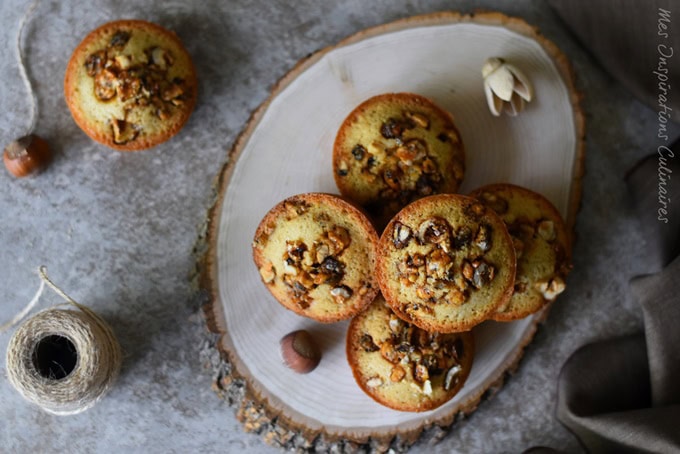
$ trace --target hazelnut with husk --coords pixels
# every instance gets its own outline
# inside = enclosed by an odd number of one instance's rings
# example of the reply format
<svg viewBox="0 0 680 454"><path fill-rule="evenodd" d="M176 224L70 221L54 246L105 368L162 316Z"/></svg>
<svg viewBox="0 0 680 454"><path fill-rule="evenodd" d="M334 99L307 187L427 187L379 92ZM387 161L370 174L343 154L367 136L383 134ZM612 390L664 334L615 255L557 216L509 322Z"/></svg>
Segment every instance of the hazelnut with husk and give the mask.
<svg viewBox="0 0 680 454"><path fill-rule="evenodd" d="M524 109L525 102L531 102L533 95L533 90L527 77L518 68L501 58L493 57L486 60L482 68L482 75L484 79L484 88L489 108L493 115L498 116L504 111L511 116L515 116Z"/></svg>

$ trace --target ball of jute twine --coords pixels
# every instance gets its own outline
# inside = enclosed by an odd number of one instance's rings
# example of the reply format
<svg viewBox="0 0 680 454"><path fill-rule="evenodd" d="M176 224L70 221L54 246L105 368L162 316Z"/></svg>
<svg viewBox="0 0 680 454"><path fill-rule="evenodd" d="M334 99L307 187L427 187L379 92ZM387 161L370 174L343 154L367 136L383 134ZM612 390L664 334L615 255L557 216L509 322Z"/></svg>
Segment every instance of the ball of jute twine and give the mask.
<svg viewBox="0 0 680 454"><path fill-rule="evenodd" d="M92 310L76 302L49 280L45 268L41 267L39 272L43 282L38 292L27 308L35 304L46 284L68 302L41 311L23 323L13 335L8 345L6 366L9 381L25 399L36 404L46 411L58 415L67 415L79 413L91 407L109 391L119 373L122 356L120 346L113 332L107 323ZM57 340L62 348L66 344L73 361L72 370L64 370L61 363L63 358L51 358L49 353L55 350L45 349L41 345ZM68 310L62 306L71 306Z"/></svg>

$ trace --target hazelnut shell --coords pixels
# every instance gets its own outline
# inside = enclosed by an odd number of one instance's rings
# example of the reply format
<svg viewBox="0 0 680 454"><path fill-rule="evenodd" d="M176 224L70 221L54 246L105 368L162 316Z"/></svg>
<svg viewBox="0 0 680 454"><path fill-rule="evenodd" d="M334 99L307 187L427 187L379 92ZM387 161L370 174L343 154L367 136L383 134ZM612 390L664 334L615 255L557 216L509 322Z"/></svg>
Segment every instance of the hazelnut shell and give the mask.
<svg viewBox="0 0 680 454"><path fill-rule="evenodd" d="M321 358L321 354L310 334L304 330L300 330L289 333L280 340L282 358L285 365L297 373L305 374L310 372L316 368L319 363Z"/></svg>
<svg viewBox="0 0 680 454"><path fill-rule="evenodd" d="M3 161L8 171L13 175L18 178L24 177L38 172L47 166L51 159L51 152L49 146L46 141L35 135L29 134L9 144L5 149L3 155Z"/></svg>

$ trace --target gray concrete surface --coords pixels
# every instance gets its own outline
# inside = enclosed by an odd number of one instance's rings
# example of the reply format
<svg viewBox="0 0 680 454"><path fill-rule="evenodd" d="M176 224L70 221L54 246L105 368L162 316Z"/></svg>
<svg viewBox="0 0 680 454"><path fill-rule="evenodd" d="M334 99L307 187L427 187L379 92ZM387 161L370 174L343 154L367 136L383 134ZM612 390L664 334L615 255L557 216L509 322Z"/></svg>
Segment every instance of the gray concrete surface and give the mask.
<svg viewBox="0 0 680 454"><path fill-rule="evenodd" d="M411 15L442 10L494 9L525 18L558 44L572 60L584 95L587 120L587 152L582 207L578 222L573 273L568 288L531 345L519 369L502 390L434 447L418 443L413 452L519 452L536 444L578 452L578 443L553 417L556 381L561 365L576 348L588 342L641 329L641 311L628 294L627 279L645 271L645 245L627 201L622 175L635 161L656 148L656 115L619 87L575 41L545 2L525 0L433 1L349 0L327 1L218 0L190 1L43 0L26 30L24 46L30 75L35 82L40 108L37 133L49 140L57 156L48 171L33 179L15 180L0 168L0 323L11 318L30 299L38 285L36 267L46 264L52 277L77 300L90 306L111 322L126 353L121 378L111 393L94 408L78 416L54 417L26 403L10 386L3 371L0 375L0 452L277 452L254 435L244 434L231 409L210 390L211 376L202 366L198 351L204 335L188 277L194 265L191 252L211 199L211 182L226 158L227 151L252 110L265 99L272 84L305 55L364 28ZM155 149L138 153L116 153L92 142L72 122L62 96L63 71L72 50L90 29L110 19L135 17L157 22L177 32L193 56L201 79L198 106L182 133ZM0 47L0 135L3 147L23 131L28 121L28 104L11 45ZM11 44L28 1L4 0L0 5L0 41ZM12 332L0 335L0 349L3 353ZM59 301L51 294L40 307Z"/></svg>

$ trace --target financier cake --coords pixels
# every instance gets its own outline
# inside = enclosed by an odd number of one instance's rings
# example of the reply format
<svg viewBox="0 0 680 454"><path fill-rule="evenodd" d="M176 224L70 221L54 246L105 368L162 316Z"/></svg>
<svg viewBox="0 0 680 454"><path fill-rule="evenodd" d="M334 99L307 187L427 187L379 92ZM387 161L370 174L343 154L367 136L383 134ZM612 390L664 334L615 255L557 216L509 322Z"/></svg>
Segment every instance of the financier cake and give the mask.
<svg viewBox="0 0 680 454"><path fill-rule="evenodd" d="M358 384L369 396L378 402L395 410L419 412L433 409L452 399L462 387L470 372L474 355L473 335L469 332L444 334L427 332L402 320L394 314L382 297L378 296L370 306L351 321L348 332L346 348L348 361Z"/></svg>
<svg viewBox="0 0 680 454"><path fill-rule="evenodd" d="M522 318L539 310L547 303L554 300L565 288L565 279L571 268L570 261L571 247L568 233L562 218L556 208L543 196L531 190L511 184L493 184L474 190L471 195L496 212L506 224L514 244L517 258L517 269L513 295L507 304L500 306L491 318L500 321L510 321Z"/></svg>
<svg viewBox="0 0 680 454"><path fill-rule="evenodd" d="M397 315L425 330L445 333L466 331L485 320L507 303L513 292L516 262L512 241L501 218L474 198L452 194L440 194L420 199L403 208L385 228L379 243L379 256L376 274L383 295Z"/></svg>
<svg viewBox="0 0 680 454"><path fill-rule="evenodd" d="M410 93L390 93L376 96L365 101L353 110L344 121L338 131L334 145L333 158L334 178L341 193L349 199L363 206L374 219L378 227L383 227L396 212L411 201L437 193L452 193L458 190L464 175L465 159L463 144L451 115L423 96Z"/></svg>
<svg viewBox="0 0 680 454"><path fill-rule="evenodd" d="M76 123L92 139L115 149L130 151L145 149L164 142L177 133L187 121L195 105L197 93L197 81L191 58L175 34L155 24L139 20L121 20L104 24L90 33L76 48L67 66L64 86L66 102Z"/></svg>
<svg viewBox="0 0 680 454"><path fill-rule="evenodd" d="M378 237L368 218L356 207L336 196L319 193L309 193L293 196L279 203L267 213L256 230L252 246L254 260L263 282L275 298L285 307L303 316L325 323L334 322L352 317L366 307L375 297L378 292L378 286L374 276Z"/></svg>

